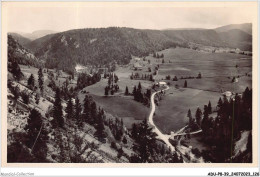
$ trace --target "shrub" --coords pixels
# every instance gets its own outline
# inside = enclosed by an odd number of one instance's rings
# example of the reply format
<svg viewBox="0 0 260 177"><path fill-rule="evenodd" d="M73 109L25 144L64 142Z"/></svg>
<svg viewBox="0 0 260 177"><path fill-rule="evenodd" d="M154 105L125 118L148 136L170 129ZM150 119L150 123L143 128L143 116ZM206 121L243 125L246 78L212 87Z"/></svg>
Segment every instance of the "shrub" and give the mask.
<svg viewBox="0 0 260 177"><path fill-rule="evenodd" d="M201 155L200 151L196 148L192 148L191 151L196 157L200 157Z"/></svg>
<svg viewBox="0 0 260 177"><path fill-rule="evenodd" d="M24 91L22 92L21 93L21 97L23 101L25 104L29 104L29 97L30 99L29 95L30 94L28 94Z"/></svg>
<svg viewBox="0 0 260 177"><path fill-rule="evenodd" d="M112 148L117 150L117 146L115 142L113 142L115 141L111 142L111 148Z"/></svg>
<svg viewBox="0 0 260 177"><path fill-rule="evenodd" d="M122 141L124 144L127 144L127 140L125 136Z"/></svg>

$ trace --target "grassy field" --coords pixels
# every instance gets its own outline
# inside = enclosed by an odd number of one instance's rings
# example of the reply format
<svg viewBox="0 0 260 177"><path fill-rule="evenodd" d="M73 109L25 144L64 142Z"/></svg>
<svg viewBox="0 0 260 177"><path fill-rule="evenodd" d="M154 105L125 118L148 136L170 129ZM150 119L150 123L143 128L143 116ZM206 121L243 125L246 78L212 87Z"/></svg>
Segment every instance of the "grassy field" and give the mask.
<svg viewBox="0 0 260 177"><path fill-rule="evenodd" d="M139 122L144 119L148 117L150 110L149 108L145 106L140 103L133 100L132 96L107 96L102 96L91 94L96 102L98 106L102 107L107 113L111 114L115 117L122 118L123 121L127 128L131 128L132 124L135 123ZM81 101L82 103L86 94L79 93L79 97Z"/></svg>
<svg viewBox="0 0 260 177"><path fill-rule="evenodd" d="M158 107L157 107L155 112L154 121L155 123L162 132L166 133L170 133L170 131L175 131L185 126L185 125L188 121L187 115L188 109L192 109L191 110L193 117L195 117L195 113L197 108L199 107L203 110L204 105L208 103L210 99L213 108L214 107L215 107L219 98L221 95L220 93L204 91L196 89L192 89L186 88L176 89L172 87L168 90L167 90L166 94L160 102Z"/></svg>
<svg viewBox="0 0 260 177"><path fill-rule="evenodd" d="M151 55L145 58L150 61L150 65L147 61L138 61L143 66L143 70L139 71L134 71L132 68L133 63L137 61L133 60L132 60L129 65L117 67L115 73L119 76L119 80L118 84L120 89L114 96L104 97L104 89L107 84L107 79L103 79L98 83L85 88L94 98L100 106L104 108L110 114L123 118L124 122L130 127L132 123L145 118L148 116L150 109L137 102L135 102L131 96L125 97L124 95L125 87L128 86L130 92L132 92L133 87L141 82L143 89L150 88L153 83L149 81L133 80L129 79L131 74L137 72L141 74L150 74L147 70L148 67L154 68L158 64L160 65L159 74L155 77L156 81L165 79L165 76L170 75L172 79L175 76L179 77L197 76L199 72L202 74L202 79L187 79L188 84L188 88L184 89L182 88L185 80L170 81L170 89L159 104L156 110L154 119L156 124L163 132L168 133L171 131L175 131L184 126L187 122L187 113L188 109L191 109L193 116L198 106L203 110L204 104L208 104L209 100L211 101L213 107L216 106L218 99L222 96L222 92L229 90L233 92L242 92L247 86L251 87L252 83L252 76L245 76L245 73L251 74L252 66L252 61L251 57L236 54L224 53L205 53L183 48L176 48L174 49L169 49L159 52L164 54L164 64L162 64L162 59L153 58ZM240 75L238 82L234 83L231 82L233 76L237 76ZM176 84L179 85L180 90L175 88Z"/></svg>
<svg viewBox="0 0 260 177"><path fill-rule="evenodd" d="M252 82L252 77L245 76L246 73L251 74L252 68L252 57L237 54L225 53L207 53L199 52L194 50L182 48L177 48L173 49L168 49L161 52L164 53L165 63L160 65L158 79L165 79L166 75L170 75L172 79L175 75L177 78L186 77L197 77L200 71L202 75L202 79L188 79L188 86L192 88L208 90L217 91L219 92L228 90L236 92L242 92L247 86L251 88ZM238 78L238 82L233 84L231 81L234 76L241 76ZM173 84L177 84L183 87L184 80L180 80L177 82Z"/></svg>

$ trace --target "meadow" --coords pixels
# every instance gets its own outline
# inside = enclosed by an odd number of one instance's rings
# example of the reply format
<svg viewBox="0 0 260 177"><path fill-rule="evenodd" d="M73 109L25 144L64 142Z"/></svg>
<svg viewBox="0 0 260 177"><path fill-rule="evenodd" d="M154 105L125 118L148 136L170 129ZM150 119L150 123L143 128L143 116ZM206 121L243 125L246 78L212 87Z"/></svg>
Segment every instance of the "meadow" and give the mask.
<svg viewBox="0 0 260 177"><path fill-rule="evenodd" d="M183 87L184 80L180 80L181 76L182 77L197 77L200 72L202 76L202 79L188 79L188 87L199 89L210 90L214 91L223 92L229 90L235 92L240 92L244 91L247 86L250 87L252 86L252 57L242 55L238 54L228 53L206 53L184 48L177 48L173 49L168 49L161 52L164 56L165 63L160 65L159 72L157 79L165 79L166 75L170 75L172 79L176 75L179 81L173 84L177 84ZM232 78L239 76L237 83L232 83Z"/></svg>
<svg viewBox="0 0 260 177"><path fill-rule="evenodd" d="M199 107L203 110L204 105L211 101L213 109L217 104L217 100L221 97L223 92L228 91L241 93L247 87L252 87L252 57L228 53L206 53L184 48L173 48L157 52L164 55L164 64L161 59L154 58L152 55L146 57L145 62L142 58L138 61L132 59L129 65L118 66L115 73L119 78L118 84L119 90L114 95L104 96L104 89L107 85L108 80L103 78L98 82L83 89L93 97L99 106L103 108L106 112L118 118L122 118L127 127L131 128L132 123L136 123L148 117L151 108L133 100L133 96L124 96L126 85L131 93L133 89L140 81L144 91L149 88L155 83L161 80L169 82L170 88L160 102L156 109L154 119L155 123L162 132L167 133L171 131L175 131L185 126L188 121L187 112L190 108L194 117L196 109ZM154 76L155 82L144 80L130 80L130 74L138 72L140 75L145 74L152 74L155 67L159 64L159 75ZM37 81L37 68L21 65L21 70L28 78L30 74L34 74ZM144 68L139 71L134 71L132 67L134 62L139 62ZM197 77L198 73L201 73L202 77L201 79L179 79L182 77ZM66 73L62 73L63 77L59 77L59 82L63 83L65 80ZM78 97L83 101L85 93L80 92ZM231 81L234 76L239 76L238 81L233 83ZM187 80L188 85L187 88L183 88L185 80ZM164 80L167 75L171 75L171 80ZM172 81L173 76L177 76L178 81ZM152 68L152 72L148 72L148 67ZM47 78L47 73L44 73L45 81Z"/></svg>
<svg viewBox="0 0 260 177"><path fill-rule="evenodd" d="M212 107L216 107L218 99L221 97L223 92L228 91L241 93L247 86L252 87L252 58L248 56L228 53L206 53L184 48L176 48L172 49L167 49L157 53L164 54L164 62L162 65L162 59L153 58L152 55L146 57L146 61L141 58L139 62L144 68L139 71L134 71L132 68L133 63L138 61L132 60L129 65L122 66L118 66L115 72L119 79L118 83L120 90L112 96L104 97L104 89L107 84L107 79L102 78L101 81L84 89L91 94L99 106L103 107L106 111L114 116L122 118L129 129L133 123L137 122L147 117L150 111L150 108L133 100L133 96L124 96L125 87L127 86L131 94L134 86L141 82L144 91L155 83L162 80L170 83L170 88L160 102L156 109L154 119L155 123L162 132L167 133L171 131L175 131L185 126L188 121L187 114L188 109L191 109L193 115L195 118L195 112L198 107L203 110L204 105L211 101ZM147 71L147 67L153 68L159 64L159 74L155 76L155 82L140 80L130 80L130 74L137 72L140 74L152 74ZM183 88L185 79L179 79L182 77L197 77L199 73L203 74L201 79L186 79L188 83L188 88ZM232 83L231 81L234 76L239 76L238 82ZM164 80L167 75L171 75L171 80ZM178 81L172 81L173 76L177 76ZM150 60L150 65L147 61Z"/></svg>
<svg viewBox="0 0 260 177"><path fill-rule="evenodd" d="M158 128L164 133L169 133L172 131L176 131L181 128L185 126L188 122L187 112L190 108L194 119L196 110L199 107L203 112L203 107L208 104L210 99L213 110L216 107L219 97L221 97L221 94L214 92L203 91L198 89L182 88L178 89L171 87L166 93L166 94L159 103L159 105L156 109L154 119L154 121Z"/></svg>
<svg viewBox="0 0 260 177"><path fill-rule="evenodd" d="M205 53L189 49L181 48L176 48L174 49L169 49L159 52L164 54L164 64L160 64L159 73L156 78L159 80L163 80L170 83L170 88L159 104L156 110L154 119L155 123L162 132L166 133L170 133L170 131L175 131L183 127L188 121L187 115L188 109L191 109L193 117L195 117L195 112L198 107L203 111L204 105L211 101L213 109L217 104L218 99L221 97L223 92L228 91L239 93L243 92L246 87L252 88L252 58L247 56L237 54L225 53ZM179 79L182 77L197 77L200 72L202 76L202 79ZM159 60L149 56L148 58L155 63ZM232 78L239 76L238 82L232 82ZM183 88L185 80L187 80L188 85L187 88ZM171 75L171 80L164 80L167 75ZM172 81L173 76L177 76L178 81Z"/></svg>

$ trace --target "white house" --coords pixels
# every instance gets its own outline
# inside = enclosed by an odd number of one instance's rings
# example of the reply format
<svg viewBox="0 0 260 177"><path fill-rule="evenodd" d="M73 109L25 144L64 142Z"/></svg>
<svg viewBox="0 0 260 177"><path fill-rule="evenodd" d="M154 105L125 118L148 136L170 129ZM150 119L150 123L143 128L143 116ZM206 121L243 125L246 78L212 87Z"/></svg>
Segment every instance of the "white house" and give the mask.
<svg viewBox="0 0 260 177"><path fill-rule="evenodd" d="M162 81L158 83L155 85L162 86L166 86L167 84L168 83Z"/></svg>
<svg viewBox="0 0 260 177"><path fill-rule="evenodd" d="M222 94L228 97L232 96L232 92L228 91L227 91L223 93Z"/></svg>
<svg viewBox="0 0 260 177"><path fill-rule="evenodd" d="M135 63L134 64L134 69L141 70L142 70L142 66L137 62Z"/></svg>

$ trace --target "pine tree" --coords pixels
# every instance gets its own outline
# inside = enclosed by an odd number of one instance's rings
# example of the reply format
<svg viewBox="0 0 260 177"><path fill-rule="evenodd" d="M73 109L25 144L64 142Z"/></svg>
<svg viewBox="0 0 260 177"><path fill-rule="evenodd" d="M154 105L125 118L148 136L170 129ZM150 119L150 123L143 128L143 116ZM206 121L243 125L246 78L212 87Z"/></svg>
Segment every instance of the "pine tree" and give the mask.
<svg viewBox="0 0 260 177"><path fill-rule="evenodd" d="M136 96L136 92L137 92L136 86L135 85L132 93L134 96L135 97Z"/></svg>
<svg viewBox="0 0 260 177"><path fill-rule="evenodd" d="M132 127L131 135L134 140L137 138L138 133L138 129L136 124L134 123L133 122Z"/></svg>
<svg viewBox="0 0 260 177"><path fill-rule="evenodd" d="M199 79L203 78L202 77L201 73L199 72L198 76L196 77Z"/></svg>
<svg viewBox="0 0 260 177"><path fill-rule="evenodd" d="M67 101L67 107L65 108L66 116L67 119L70 120L74 119L74 107L71 96L70 95Z"/></svg>
<svg viewBox="0 0 260 177"><path fill-rule="evenodd" d="M154 154L154 148L156 144L156 138L155 140L156 135L149 126L146 119L144 119L140 124L138 133L139 132L138 136L137 134L136 143L133 148L138 152L140 158L140 162L144 163L149 161L152 157Z"/></svg>
<svg viewBox="0 0 260 177"><path fill-rule="evenodd" d="M38 71L38 81L39 87L41 91L42 95L43 95L43 91L44 85L43 87L44 82L43 77L42 69L41 67Z"/></svg>
<svg viewBox="0 0 260 177"><path fill-rule="evenodd" d="M97 111L97 107L95 102L93 100L90 105L90 120L91 120L90 124L94 125L98 120L97 119L97 115L98 115Z"/></svg>
<svg viewBox="0 0 260 177"><path fill-rule="evenodd" d="M138 90L140 90L141 92L142 88L140 81L138 85Z"/></svg>
<svg viewBox="0 0 260 177"><path fill-rule="evenodd" d="M90 124L92 123L91 118L91 108L92 98L88 95L86 95L84 100L83 111L84 121Z"/></svg>
<svg viewBox="0 0 260 177"><path fill-rule="evenodd" d="M187 81L185 80L184 84L184 88L187 88Z"/></svg>
<svg viewBox="0 0 260 177"><path fill-rule="evenodd" d="M206 135L208 132L209 128L211 125L210 126L209 113L208 115L209 111L208 113L209 110L207 105L204 105L203 119L202 120L201 125L201 129L202 129L204 134Z"/></svg>
<svg viewBox="0 0 260 177"><path fill-rule="evenodd" d="M106 136L104 124L104 120L102 114L102 112L99 112L97 119L97 124L96 129L95 136L98 137L99 141L100 141L102 142L105 137L106 139Z"/></svg>
<svg viewBox="0 0 260 177"><path fill-rule="evenodd" d="M191 115L191 110L189 108L187 115L187 116L189 119L189 126L192 127L193 122L192 113Z"/></svg>
<svg viewBox="0 0 260 177"><path fill-rule="evenodd" d="M38 104L39 104L40 98L40 96L37 92L35 98L35 103Z"/></svg>
<svg viewBox="0 0 260 177"><path fill-rule="evenodd" d="M126 85L125 94L125 95L129 95L129 91L127 86Z"/></svg>
<svg viewBox="0 0 260 177"><path fill-rule="evenodd" d="M17 81L21 81L19 80L23 77L23 73L22 73L20 68L17 62L16 61L12 61L11 63L11 67L10 71L13 75L13 76Z"/></svg>
<svg viewBox="0 0 260 177"><path fill-rule="evenodd" d="M203 119L208 119L209 114L207 105L204 105Z"/></svg>
<svg viewBox="0 0 260 177"><path fill-rule="evenodd" d="M32 90L34 88L35 84L35 82L33 74L31 74L27 82L28 88L29 86Z"/></svg>
<svg viewBox="0 0 260 177"><path fill-rule="evenodd" d="M151 74L149 79L150 81L154 81L152 74Z"/></svg>
<svg viewBox="0 0 260 177"><path fill-rule="evenodd" d="M109 92L109 87L107 85L105 88L105 96L108 96Z"/></svg>
<svg viewBox="0 0 260 177"><path fill-rule="evenodd" d="M32 153L37 159L38 162L44 162L46 161L47 151L47 147L46 143L48 139L47 132L44 127L41 114L35 109L32 109L30 113L29 117L27 121L27 125L25 128L25 129L27 132L27 140L26 144L30 149L31 147Z"/></svg>
<svg viewBox="0 0 260 177"><path fill-rule="evenodd" d="M82 125L82 117L81 112L82 110L80 102L78 98L79 97L76 97L75 104L75 118L78 126L81 127Z"/></svg>
<svg viewBox="0 0 260 177"><path fill-rule="evenodd" d="M40 131L42 124L42 120L41 115L36 109L32 109L30 112L29 118L28 118L27 122L27 126L25 128L26 132L27 130L28 136L27 146L30 148L32 147L35 140L39 131Z"/></svg>
<svg viewBox="0 0 260 177"><path fill-rule="evenodd" d="M200 108L197 108L195 116L197 124L200 126L201 124L202 114L202 110L201 112Z"/></svg>
<svg viewBox="0 0 260 177"><path fill-rule="evenodd" d="M19 99L20 94L20 90L17 84L15 87L11 89L11 91L14 97L13 96L14 100L14 106L16 110L16 108L18 99Z"/></svg>
<svg viewBox="0 0 260 177"><path fill-rule="evenodd" d="M53 107L53 124L52 124L54 128L61 127L61 129L64 125L63 113L62 110L63 110L62 107L60 95L60 91L58 87L56 90L55 99L55 101Z"/></svg>
<svg viewBox="0 0 260 177"><path fill-rule="evenodd" d="M127 144L127 140L125 136L124 137L122 141L124 144Z"/></svg>
<svg viewBox="0 0 260 177"><path fill-rule="evenodd" d="M208 107L208 113L211 114L212 112L211 102L209 100Z"/></svg>
<svg viewBox="0 0 260 177"><path fill-rule="evenodd" d="M220 96L218 103L218 107L220 108L222 106L223 102Z"/></svg>

